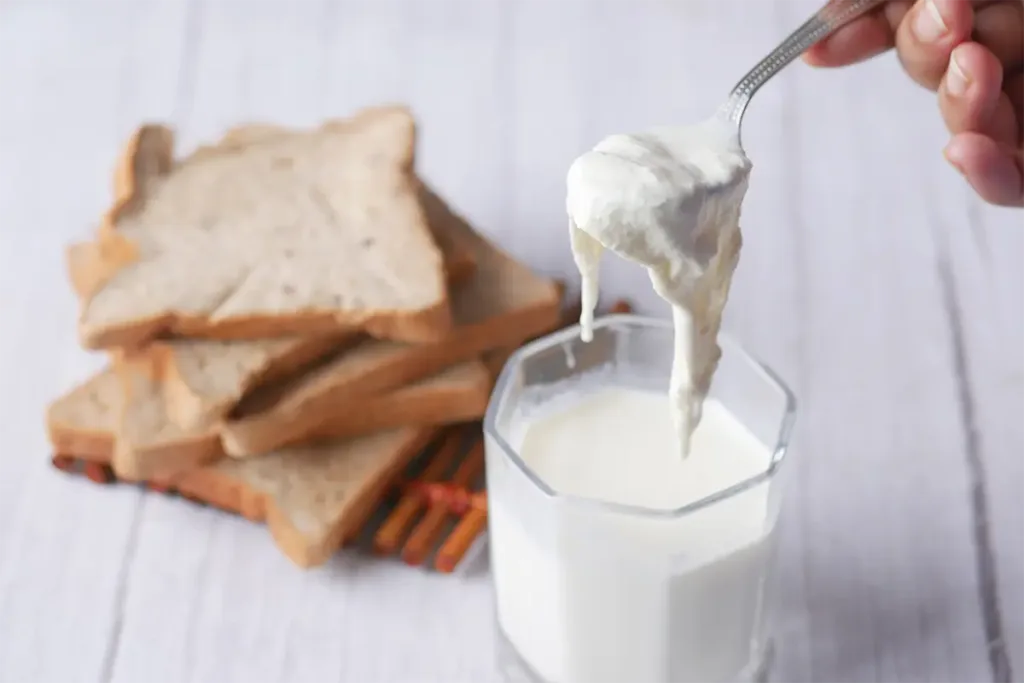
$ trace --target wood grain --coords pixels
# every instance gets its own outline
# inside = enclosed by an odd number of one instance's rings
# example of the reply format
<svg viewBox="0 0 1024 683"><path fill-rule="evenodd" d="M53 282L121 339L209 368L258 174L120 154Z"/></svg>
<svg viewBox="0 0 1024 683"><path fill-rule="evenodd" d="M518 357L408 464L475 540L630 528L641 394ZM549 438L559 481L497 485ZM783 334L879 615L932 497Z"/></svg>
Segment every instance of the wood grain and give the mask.
<svg viewBox="0 0 1024 683"><path fill-rule="evenodd" d="M1024 507L1019 503L1024 487L1024 423L1021 419L1024 394L1024 272L1019 265L1024 253L1024 233L1020 212L988 207L964 200L968 195L958 175L952 169L937 167L926 173L933 228L939 248L937 267L942 279L942 293L951 331L955 355L954 371L958 388L957 404L964 430L961 450L968 473L967 488L975 524L972 531L979 588L979 602L990 667L995 681L1018 681L1024 673Z"/></svg>
<svg viewBox="0 0 1024 683"><path fill-rule="evenodd" d="M121 140L142 119L172 120L188 147L243 119L302 125L381 101L411 101L421 120L420 168L436 187L498 243L542 271L577 282L565 240L564 173L569 161L605 133L705 116L747 66L816 6L815 0L176 0L1 0L0 7L0 304L0 411L5 417L5 448L0 450L0 683L46 681L248 683L252 681L493 682L491 600L486 570L439 575L366 556L345 553L320 571L300 572L279 556L263 528L219 512L123 487L95 487L52 470L41 426L44 403L100 363L75 347L75 306L59 260L62 244L87 232L109 199L110 171ZM780 552L780 644L777 681L1024 681L1024 216L979 204L938 153L946 138L931 95L910 86L891 57L850 69L821 73L796 64L756 97L743 135L755 168L744 213L745 246L725 326L794 385L801 403ZM608 259L603 287L609 301L626 296L642 313L663 313L639 269Z"/></svg>

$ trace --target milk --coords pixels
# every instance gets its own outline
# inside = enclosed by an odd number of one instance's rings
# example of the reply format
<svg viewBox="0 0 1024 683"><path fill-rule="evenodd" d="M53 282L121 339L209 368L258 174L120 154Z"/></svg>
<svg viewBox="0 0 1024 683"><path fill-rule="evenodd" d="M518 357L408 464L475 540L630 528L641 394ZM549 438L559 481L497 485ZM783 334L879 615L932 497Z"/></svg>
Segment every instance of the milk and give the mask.
<svg viewBox="0 0 1024 683"><path fill-rule="evenodd" d="M644 683L748 680L764 652L762 613L776 518L765 476L773 453L715 399L707 400L687 458L679 458L673 422L663 392L606 384L588 388L574 384L528 411L508 427L505 438L524 463L526 472L496 454L501 450L489 434L488 463L490 544L499 631L535 676L546 683ZM699 509L681 514L673 511L760 476L760 483ZM547 488L558 496L544 495L539 487Z"/></svg>

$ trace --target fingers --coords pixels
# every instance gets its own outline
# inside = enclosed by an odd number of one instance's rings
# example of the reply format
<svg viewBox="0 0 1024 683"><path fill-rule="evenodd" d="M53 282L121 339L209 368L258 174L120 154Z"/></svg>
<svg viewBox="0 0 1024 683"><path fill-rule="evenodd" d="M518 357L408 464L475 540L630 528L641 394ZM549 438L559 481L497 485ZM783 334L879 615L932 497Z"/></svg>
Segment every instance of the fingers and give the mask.
<svg viewBox="0 0 1024 683"><path fill-rule="evenodd" d="M1020 103L1012 99L1022 87L1022 77L1019 73L1003 82L1003 65L987 48L975 43L965 43L953 51L947 73L939 89L939 102L943 117L953 136L944 153L948 161L960 171L982 199L990 203L1003 206L1024 206L1024 155L1021 150Z"/></svg>
<svg viewBox="0 0 1024 683"><path fill-rule="evenodd" d="M1011 75L1004 78L1003 91L1006 95L1012 109L1015 113L1015 117L1018 124L1016 131L1018 144L1022 143L1024 136L1024 68Z"/></svg>
<svg viewBox="0 0 1024 683"><path fill-rule="evenodd" d="M986 46L1000 62L1006 72L1011 72L1024 65L1024 4L1018 0L989 3L975 8L973 40Z"/></svg>
<svg viewBox="0 0 1024 683"><path fill-rule="evenodd" d="M818 67L838 67L866 60L895 46L901 65L914 81L931 90L937 90L942 117L953 136L944 154L986 202L1007 206L1024 206L1024 153L1021 149L1024 115L1024 3L1019 0L892 0L877 11L855 21L804 54L805 62Z"/></svg>
<svg viewBox="0 0 1024 683"><path fill-rule="evenodd" d="M946 71L953 48L968 38L972 32L973 12L971 4L962 0L917 0L905 18L899 25L896 32L896 49L903 67L915 82L931 90L937 89Z"/></svg>
<svg viewBox="0 0 1024 683"><path fill-rule="evenodd" d="M952 51L947 70L938 91L939 107L947 127L952 134L964 132L977 132L987 134L999 141L1011 144L1016 141L1011 137L1004 137L1007 131L998 131L993 128L995 110L1002 95L1003 67L992 53L977 43L962 43Z"/></svg>
<svg viewBox="0 0 1024 683"><path fill-rule="evenodd" d="M962 41L972 39L990 49L1008 73L1024 66L1024 3L1017 0L892 0L879 9L853 22L808 50L803 59L808 63L820 67L839 67L863 61L896 46L902 63L915 81L933 91L941 81L951 50Z"/></svg>
<svg viewBox="0 0 1024 683"><path fill-rule="evenodd" d="M912 5L912 0L892 0L879 9L860 18L844 27L831 36L815 45L805 53L804 60L811 65L819 67L837 67L849 65L863 61L886 51L895 45L896 28Z"/></svg>
<svg viewBox="0 0 1024 683"><path fill-rule="evenodd" d="M992 139L982 134L970 132L955 135L946 148L944 153L948 161L962 173L968 182L982 199L994 205L1024 207L1024 162L1021 150L999 145Z"/></svg>

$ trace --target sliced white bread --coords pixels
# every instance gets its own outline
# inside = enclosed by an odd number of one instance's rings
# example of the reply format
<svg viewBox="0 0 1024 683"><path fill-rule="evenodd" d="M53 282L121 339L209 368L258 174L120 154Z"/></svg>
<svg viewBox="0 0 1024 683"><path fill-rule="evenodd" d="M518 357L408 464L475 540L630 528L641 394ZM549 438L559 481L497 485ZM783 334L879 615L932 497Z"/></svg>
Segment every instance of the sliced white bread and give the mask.
<svg viewBox="0 0 1024 683"><path fill-rule="evenodd" d="M106 368L52 403L47 412L47 431L55 453L110 464L119 478L136 481L172 478L215 461L223 455L217 423L185 430L167 419L159 365L152 363L152 355L119 360L118 369ZM435 426L480 419L485 411L493 379L491 372L480 360L458 364L413 384L385 393L369 395L326 416L313 440L333 440L408 426ZM281 449L281 457L287 457L289 450Z"/></svg>
<svg viewBox="0 0 1024 683"><path fill-rule="evenodd" d="M255 456L281 446L302 442L321 429L321 422L335 410L369 391L385 391L431 374L453 364L501 348L514 347L528 339L559 327L561 320L561 290L553 280L539 276L471 230L464 221L445 225L473 247L477 265L475 276L463 286L454 289L451 296L455 324L450 334L436 344L414 344L367 339L287 381L264 387L248 395L230 415L222 431L225 451L233 457Z"/></svg>
<svg viewBox="0 0 1024 683"><path fill-rule="evenodd" d="M361 528L383 495L412 459L423 451L439 427L402 427L351 439L339 439L308 446L291 448L244 461L225 459L172 477L147 479L155 488L176 490L183 495L255 521L266 522L277 545L287 557L302 568L322 564ZM104 434L112 445L116 420L104 404L120 402L118 382L112 373L99 375L55 403L49 412L51 438L58 456L108 464L115 458L111 448L103 453L95 437ZM118 473L120 479L134 479Z"/></svg>
<svg viewBox="0 0 1024 683"><path fill-rule="evenodd" d="M438 340L451 328L441 252L433 240L417 196L419 186L412 169L415 140L414 120L406 108L391 107L366 110L346 121L328 123L315 130L272 135L270 129L248 129L176 162L173 157L173 133L159 124L141 127L128 145L116 179L116 203L105 217L95 241L71 246L68 256L69 269L82 301L79 327L82 344L88 348L134 347L162 335L232 339L252 339L359 329L381 338L418 342Z"/></svg>
<svg viewBox="0 0 1024 683"><path fill-rule="evenodd" d="M171 416L181 427L189 428L226 415L245 394L256 388L296 374L312 363L358 342L362 336L354 332L340 332L333 334L244 341L180 340L153 343L167 345L171 348L170 391L176 392L175 399L167 403ZM477 250L472 231L461 217L427 186L419 182L419 197L435 240L441 249L450 286L457 289L472 281L476 272Z"/></svg>

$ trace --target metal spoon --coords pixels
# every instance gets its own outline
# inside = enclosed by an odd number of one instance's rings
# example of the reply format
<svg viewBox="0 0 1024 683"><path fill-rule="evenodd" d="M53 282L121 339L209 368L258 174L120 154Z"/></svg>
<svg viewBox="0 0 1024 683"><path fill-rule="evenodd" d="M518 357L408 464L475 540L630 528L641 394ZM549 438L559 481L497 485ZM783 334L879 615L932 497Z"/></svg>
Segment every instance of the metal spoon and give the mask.
<svg viewBox="0 0 1024 683"><path fill-rule="evenodd" d="M734 125L739 135L745 110L753 96L765 83L812 46L879 5L886 0L831 0L784 40L741 79L732 90L728 98L718 111L718 116Z"/></svg>

